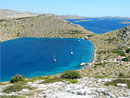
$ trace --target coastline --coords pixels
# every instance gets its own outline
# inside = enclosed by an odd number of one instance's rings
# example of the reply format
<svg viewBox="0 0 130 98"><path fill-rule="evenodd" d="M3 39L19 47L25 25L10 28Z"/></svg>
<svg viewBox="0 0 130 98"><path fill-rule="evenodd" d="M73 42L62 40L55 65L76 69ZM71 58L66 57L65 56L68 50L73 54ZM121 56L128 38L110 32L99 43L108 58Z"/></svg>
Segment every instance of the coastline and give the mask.
<svg viewBox="0 0 130 98"><path fill-rule="evenodd" d="M93 56L93 60L89 63L88 67L93 67L93 66L96 61L97 48L96 47L93 43L93 42L88 39L93 45L94 49Z"/></svg>

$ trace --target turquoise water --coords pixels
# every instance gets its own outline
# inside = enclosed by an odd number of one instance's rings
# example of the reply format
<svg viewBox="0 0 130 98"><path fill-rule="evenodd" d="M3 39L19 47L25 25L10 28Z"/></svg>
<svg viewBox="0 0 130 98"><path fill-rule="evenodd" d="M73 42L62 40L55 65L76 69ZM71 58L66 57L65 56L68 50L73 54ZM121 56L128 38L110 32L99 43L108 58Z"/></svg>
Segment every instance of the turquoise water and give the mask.
<svg viewBox="0 0 130 98"><path fill-rule="evenodd" d="M122 24L121 22L123 21L127 21L130 22L130 19L123 19L109 18L101 18L104 20L100 20L100 18L87 18L83 19L68 19L66 20L75 24L77 24L85 28L86 29L91 31L97 34L103 34L107 32L113 31L124 27L128 25L130 25L130 23L126 24ZM79 21L81 20L91 20L89 21Z"/></svg>
<svg viewBox="0 0 130 98"><path fill-rule="evenodd" d="M66 70L76 70L82 68L82 67L78 65L82 62L91 62L93 58L94 47L90 41L82 39L70 38L63 38L65 39L57 38L52 38L54 39L46 38L17 38L19 39L15 39L3 42L0 43L1 49L1 79L0 81L7 81L11 79L11 77L15 75L16 74L21 74L27 77L27 78L32 77L50 75L60 73ZM55 55L57 61L55 62L53 62L54 56ZM70 55L71 50L71 48L74 53L73 55ZM80 42L78 41L79 39L80 41Z"/></svg>

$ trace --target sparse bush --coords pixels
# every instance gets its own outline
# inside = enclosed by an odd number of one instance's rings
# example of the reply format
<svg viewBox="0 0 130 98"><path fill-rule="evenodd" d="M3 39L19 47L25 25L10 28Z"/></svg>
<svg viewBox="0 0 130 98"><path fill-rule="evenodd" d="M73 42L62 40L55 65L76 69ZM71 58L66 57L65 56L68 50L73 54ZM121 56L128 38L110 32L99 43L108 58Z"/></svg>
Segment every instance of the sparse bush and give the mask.
<svg viewBox="0 0 130 98"><path fill-rule="evenodd" d="M12 85L7 87L3 90L4 93L8 93L20 91L23 89L31 89L29 90L35 89L29 86L25 85L25 83L16 83Z"/></svg>
<svg viewBox="0 0 130 98"><path fill-rule="evenodd" d="M39 84L51 83L62 81L63 81L63 79L56 77L52 78L50 78L46 79L42 82Z"/></svg>
<svg viewBox="0 0 130 98"><path fill-rule="evenodd" d="M114 80L110 82L106 82L104 85L108 86L111 85L116 86L117 83L122 83L127 84L129 89L130 89L130 80L122 79L117 79L115 80Z"/></svg>
<svg viewBox="0 0 130 98"><path fill-rule="evenodd" d="M21 33L19 31L17 34L17 37L19 37Z"/></svg>
<svg viewBox="0 0 130 98"><path fill-rule="evenodd" d="M127 58L124 58L121 60L126 62L130 60L130 57L125 57Z"/></svg>
<svg viewBox="0 0 130 98"><path fill-rule="evenodd" d="M130 48L128 48L127 50L126 48L126 53L130 53Z"/></svg>
<svg viewBox="0 0 130 98"><path fill-rule="evenodd" d="M88 35L86 36L88 37L92 37L94 35L92 34Z"/></svg>
<svg viewBox="0 0 130 98"><path fill-rule="evenodd" d="M68 81L73 84L79 82L75 79L69 79Z"/></svg>
<svg viewBox="0 0 130 98"><path fill-rule="evenodd" d="M61 74L61 78L72 79L76 79L81 77L79 72L69 70L65 71L65 72Z"/></svg>
<svg viewBox="0 0 130 98"><path fill-rule="evenodd" d="M20 75L16 74L16 76L12 77L10 83L16 83L20 81L24 81L25 80L25 76Z"/></svg>
<svg viewBox="0 0 130 98"><path fill-rule="evenodd" d="M125 75L123 73L119 73L119 77L123 77Z"/></svg>
<svg viewBox="0 0 130 98"><path fill-rule="evenodd" d="M0 97L1 98L24 98L26 97L18 96L9 96L3 95L1 96Z"/></svg>

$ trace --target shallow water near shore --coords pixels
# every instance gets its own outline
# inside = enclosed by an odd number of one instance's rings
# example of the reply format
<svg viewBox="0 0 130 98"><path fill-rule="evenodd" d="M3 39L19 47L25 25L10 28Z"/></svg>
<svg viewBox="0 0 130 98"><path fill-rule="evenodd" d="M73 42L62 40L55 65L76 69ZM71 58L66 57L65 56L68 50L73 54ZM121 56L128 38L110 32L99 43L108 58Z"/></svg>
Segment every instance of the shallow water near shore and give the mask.
<svg viewBox="0 0 130 98"><path fill-rule="evenodd" d="M14 76L16 74L21 74L27 77L27 78L39 76L51 75L63 72L66 70L75 70L83 68L83 67L78 65L82 62L91 62L93 59L94 48L93 44L90 41L82 39L72 38L36 38L26 37L24 38L19 38L3 42L0 43L1 47L1 79L0 81L9 81L13 75ZM54 57L54 54L56 58L56 62L53 61ZM71 50L72 50L74 54L72 55L70 55Z"/></svg>
<svg viewBox="0 0 130 98"><path fill-rule="evenodd" d="M111 18L87 18L83 19L66 19L66 20L75 24L77 24L85 28L86 29L91 31L97 34L103 34L107 32L113 31L124 27L128 25L130 25L130 19L125 19ZM128 22L126 23L121 23L124 21Z"/></svg>

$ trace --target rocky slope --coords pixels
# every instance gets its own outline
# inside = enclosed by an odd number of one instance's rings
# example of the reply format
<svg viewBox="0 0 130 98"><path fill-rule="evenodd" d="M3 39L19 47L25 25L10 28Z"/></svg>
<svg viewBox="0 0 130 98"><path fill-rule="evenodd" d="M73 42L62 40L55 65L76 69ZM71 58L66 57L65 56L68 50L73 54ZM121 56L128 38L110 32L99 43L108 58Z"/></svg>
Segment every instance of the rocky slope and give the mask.
<svg viewBox="0 0 130 98"><path fill-rule="evenodd" d="M14 10L4 9L0 9L0 19L9 18L15 18L26 17L40 15L37 13L27 12L23 12Z"/></svg>
<svg viewBox="0 0 130 98"><path fill-rule="evenodd" d="M130 25L120 30L118 35L120 39L124 41L124 43L126 43L130 48Z"/></svg>
<svg viewBox="0 0 130 98"><path fill-rule="evenodd" d="M19 95L26 96L26 98L129 98L130 96L130 89L127 88L127 85L123 84L117 85L118 86L113 86L111 85L107 86L103 85L107 82L110 82L116 79L112 78L106 78L102 79L83 77L85 78L77 79L78 81L77 83L73 84L67 81L44 84L41 84L42 81L45 81L43 80L37 80L32 82L28 82L25 84L29 86L37 89L33 90L30 90L26 88L21 91L14 92L8 93L10 94L4 93L2 91L3 89L8 86L12 85L14 84L8 84L0 87L0 95L9 95L7 96L15 95Z"/></svg>
<svg viewBox="0 0 130 98"><path fill-rule="evenodd" d="M130 26L128 26L119 30L114 31L99 35L94 34L93 36L89 38L93 43L94 44L97 51L96 52L96 57L93 64L90 65L93 67L87 67L83 69L79 70L81 71L83 76L92 77L118 77L120 73L122 73L127 76L129 77L130 75L130 61L126 62L120 61L122 62L117 62L114 60L120 56L121 55L117 53L120 51L122 51L123 47L125 49L129 48L130 40L130 36L129 32L130 28L129 28ZM127 57L130 56L130 53L125 53L125 56L123 57Z"/></svg>

